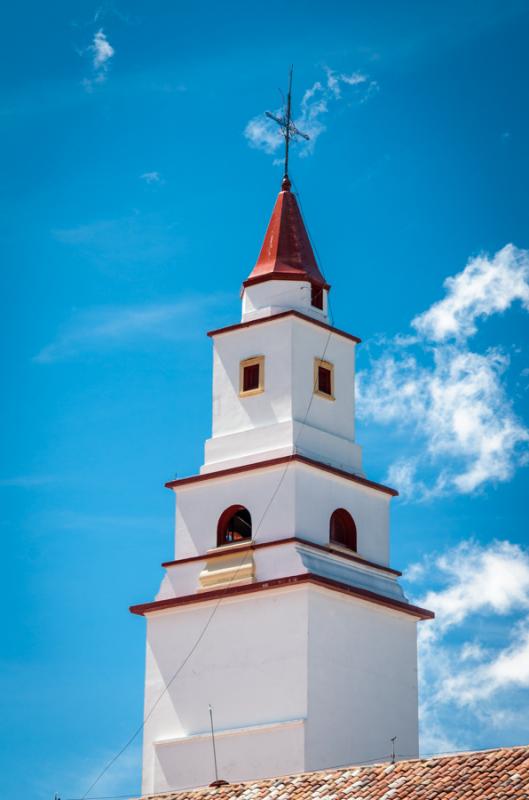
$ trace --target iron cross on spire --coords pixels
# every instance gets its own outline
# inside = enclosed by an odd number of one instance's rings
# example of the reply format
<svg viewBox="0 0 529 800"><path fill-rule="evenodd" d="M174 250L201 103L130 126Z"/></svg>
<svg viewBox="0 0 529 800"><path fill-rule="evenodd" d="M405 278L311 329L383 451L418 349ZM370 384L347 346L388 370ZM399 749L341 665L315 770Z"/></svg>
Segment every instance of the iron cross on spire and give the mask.
<svg viewBox="0 0 529 800"><path fill-rule="evenodd" d="M292 80L293 66L291 66L289 73L289 85L286 105L281 116L278 116L269 111L265 112L266 116L274 121L279 125L281 132L285 139L285 161L284 174L282 188L290 189L290 182L288 176L289 154L289 146L291 140L296 140L296 137L300 137L308 141L311 138L297 128L292 120L291 111L291 102Z"/></svg>

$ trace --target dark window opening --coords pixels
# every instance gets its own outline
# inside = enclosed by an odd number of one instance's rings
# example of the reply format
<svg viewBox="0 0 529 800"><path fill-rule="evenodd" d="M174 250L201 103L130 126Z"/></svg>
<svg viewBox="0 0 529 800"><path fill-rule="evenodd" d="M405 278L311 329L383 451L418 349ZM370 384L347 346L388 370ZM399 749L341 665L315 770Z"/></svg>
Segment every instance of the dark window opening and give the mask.
<svg viewBox="0 0 529 800"><path fill-rule="evenodd" d="M331 369L321 365L318 365L318 392L331 396L332 396L332 376Z"/></svg>
<svg viewBox="0 0 529 800"><path fill-rule="evenodd" d="M338 544L356 551L357 547L357 534L355 522L349 512L342 508L334 511L330 519L330 544Z"/></svg>
<svg viewBox="0 0 529 800"><path fill-rule="evenodd" d="M260 385L260 363L253 364L243 367L243 385L242 390L245 392L259 389Z"/></svg>
<svg viewBox="0 0 529 800"><path fill-rule="evenodd" d="M220 545L228 544L251 539L252 535L252 525L251 516L248 510L244 506L236 505L230 507L224 511L219 520L217 534L217 544Z"/></svg>
<svg viewBox="0 0 529 800"><path fill-rule="evenodd" d="M312 306L319 309L323 309L323 287L319 286L315 284L311 284L311 302Z"/></svg>

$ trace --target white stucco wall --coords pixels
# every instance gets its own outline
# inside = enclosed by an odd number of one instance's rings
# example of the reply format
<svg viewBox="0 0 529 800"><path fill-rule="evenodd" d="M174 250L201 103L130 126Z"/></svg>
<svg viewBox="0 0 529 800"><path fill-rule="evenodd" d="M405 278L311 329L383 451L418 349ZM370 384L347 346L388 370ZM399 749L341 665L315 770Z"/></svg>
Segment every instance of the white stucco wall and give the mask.
<svg viewBox="0 0 529 800"><path fill-rule="evenodd" d="M292 396L292 408L294 418L301 422L305 420L311 425L319 429L353 441L354 437L355 397L354 387L355 375L355 342L325 329L295 318L292 322L292 348L295 355L292 359L292 384L294 388ZM320 358L334 364L334 402L314 393L314 358Z"/></svg>
<svg viewBox="0 0 529 800"><path fill-rule="evenodd" d="M290 721L269 725L260 725L217 732L215 739L219 777L232 783L281 775L294 772L300 772L304 770L305 720ZM211 734L208 732L200 735L161 741L154 746L154 766L153 773L156 777L156 791L162 792L176 787L181 788L199 785L209 785L215 778Z"/></svg>
<svg viewBox="0 0 529 800"><path fill-rule="evenodd" d="M330 473L314 469L307 465L295 464L296 483L295 488L296 505L295 514L296 535L321 544L328 544L330 516L336 508L345 508L352 516L357 526L358 554L364 558L388 567L390 558L389 541L389 517L390 495ZM307 502L307 498L311 498L311 503Z"/></svg>
<svg viewBox="0 0 529 800"><path fill-rule="evenodd" d="M243 570L249 561L253 566L255 582L263 582L310 573L364 589L398 600L405 599L396 575L381 569L344 557L341 552L332 549L327 553L297 541L279 542L263 548L256 547L249 554L247 546L235 545L212 549L203 558L187 562L174 562L168 567L156 599L161 600L191 595L202 590L201 574L206 568L214 577L216 569L217 583L206 588L228 587L243 579L246 584L250 580ZM229 560L230 573L227 577L221 572L226 565L226 555ZM220 554L221 559L213 557Z"/></svg>
<svg viewBox="0 0 529 800"><path fill-rule="evenodd" d="M182 486L177 489L177 501L175 543L175 559L202 554L217 544L217 528L219 517L225 509L234 504L242 505L248 509L252 518L253 533L260 542L292 536L295 529L295 467L290 463L287 470L285 465L251 471ZM269 502L274 495L274 503Z"/></svg>
<svg viewBox="0 0 529 800"><path fill-rule="evenodd" d="M208 711L210 702L214 709L220 777L232 782L382 758L390 752L390 738L397 735L397 752L408 757L417 754L416 618L361 598L305 582L206 599L163 610L147 611L145 714L151 714L144 729L143 790L145 794L208 784L214 778ZM218 471L295 453L361 476L361 448L355 443L354 408L355 342L308 321L290 316L214 335L212 436L205 444L205 479L176 486L175 559L193 559L168 566L157 600L195 595L238 579L231 555L211 556L217 542L217 523L223 511L234 504L245 506L252 516L254 544L294 538L328 546L330 514L337 508L347 508L357 524L358 557L382 566L389 566L389 495L344 476L296 461L218 476ZM244 574L239 584L270 581L308 572L382 597L402 602L405 598L394 573L304 544L293 542L244 551ZM247 321L294 309L321 321L326 319L327 295L323 312L310 307L310 287L305 282L273 281L248 287L243 296L243 320ZM265 356L264 393L239 398L239 361L254 356ZM334 365L334 402L314 394L314 358L322 358Z"/></svg>
<svg viewBox="0 0 529 800"><path fill-rule="evenodd" d="M410 758L418 756L418 711L416 621L413 617L359 600L352 602L345 596L316 588L310 594L308 676L309 694L306 747L306 769L310 770L387 758L391 753L391 737L396 736L396 755Z"/></svg>
<svg viewBox="0 0 529 800"><path fill-rule="evenodd" d="M144 729L143 793L208 783L212 780L212 761L210 756L204 759L203 735L209 732L208 704L213 705L216 729L221 737L223 731L266 725L271 726L305 719L307 714L307 638L308 598L307 587L296 587L233 598L225 598L220 605L208 602L157 613L149 617L147 631L145 714L147 714L195 643L205 624L215 614L206 634L188 662L163 696ZM302 765L303 742L299 735L299 728L294 725L287 734L276 736L273 728L259 733L259 775L274 774L274 770L286 766L284 749L287 745L291 765ZM248 760L225 746L219 753L219 772L226 780L233 780L248 776ZM157 742L171 742L171 756L162 755ZM197 736L194 747L184 740L179 747L177 738Z"/></svg>
<svg viewBox="0 0 529 800"><path fill-rule="evenodd" d="M311 304L311 287L309 281L271 280L244 287L242 302L242 321L246 321L276 314L288 310L295 310L326 322L328 318L328 291L323 289L323 309L318 309Z"/></svg>
<svg viewBox="0 0 529 800"><path fill-rule="evenodd" d="M240 504L248 509L252 518L253 538L260 542L295 536L326 545L329 540L329 523L332 512L337 508L344 508L350 512L357 524L358 552L362 557L383 565L389 565L389 495L339 476L294 461L190 484L177 488L177 502L175 540L175 559L204 554L209 549L216 546L217 524L222 512L231 505Z"/></svg>
<svg viewBox="0 0 529 800"><path fill-rule="evenodd" d="M417 754L417 689L415 623L412 617L329 590L303 585L225 599L217 606L210 602L152 614L148 620L145 711L146 715L195 643L213 611L214 616L200 644L156 707L145 728L143 787L144 794L207 784L213 779L213 764L209 734L208 702L213 705L220 777L232 782L381 758L390 753L390 736L398 736L397 752L410 756Z"/></svg>
<svg viewBox="0 0 529 800"><path fill-rule="evenodd" d="M212 437L206 442L203 472L218 470L298 451L339 467L361 474L361 450L354 440L355 368L355 342L321 327L295 317L284 317L253 326L218 334L214 337ZM264 355L264 392L246 397L239 397L239 370L242 359ZM314 394L314 359L325 359L334 365L334 401Z"/></svg>
<svg viewBox="0 0 529 800"><path fill-rule="evenodd" d="M291 419L291 368L292 350L291 346L292 326L290 317L251 327L237 329L214 337L213 374L213 398L212 437L222 436ZM264 374L264 392L250 397L239 397L239 367L242 360L259 355L265 355Z"/></svg>

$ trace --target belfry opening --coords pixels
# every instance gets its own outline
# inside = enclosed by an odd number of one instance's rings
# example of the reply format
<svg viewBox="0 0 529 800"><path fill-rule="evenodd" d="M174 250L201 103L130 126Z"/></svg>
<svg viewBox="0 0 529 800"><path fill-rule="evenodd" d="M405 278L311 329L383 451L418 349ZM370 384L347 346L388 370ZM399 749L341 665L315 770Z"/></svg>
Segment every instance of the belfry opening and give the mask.
<svg viewBox="0 0 529 800"><path fill-rule="evenodd" d="M217 534L217 543L219 546L227 544L232 544L246 540L252 539L252 522L250 512L244 506L234 505L224 511L219 520Z"/></svg>

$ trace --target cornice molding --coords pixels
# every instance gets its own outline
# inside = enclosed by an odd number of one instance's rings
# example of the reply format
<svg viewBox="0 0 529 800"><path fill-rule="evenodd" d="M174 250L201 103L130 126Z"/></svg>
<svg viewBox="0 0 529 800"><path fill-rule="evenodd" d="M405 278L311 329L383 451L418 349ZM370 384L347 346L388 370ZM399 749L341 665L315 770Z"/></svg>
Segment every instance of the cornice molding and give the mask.
<svg viewBox="0 0 529 800"><path fill-rule="evenodd" d="M142 616L157 612L199 603L247 594L252 594L282 588L306 584L316 586L334 591L404 613L422 620L435 618L435 614L429 610L387 597L374 592L310 573L302 574L264 581L251 583L240 586L229 586L214 590L141 604L134 605L129 608L131 613Z"/></svg>

